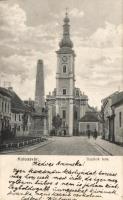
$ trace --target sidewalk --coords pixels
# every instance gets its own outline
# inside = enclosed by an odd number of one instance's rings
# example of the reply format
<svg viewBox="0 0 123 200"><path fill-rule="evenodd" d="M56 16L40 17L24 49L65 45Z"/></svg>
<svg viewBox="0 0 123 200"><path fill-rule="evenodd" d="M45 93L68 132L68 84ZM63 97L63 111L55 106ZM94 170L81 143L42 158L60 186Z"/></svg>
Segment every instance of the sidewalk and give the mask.
<svg viewBox="0 0 123 200"><path fill-rule="evenodd" d="M95 142L95 144L99 146L105 151L108 153L110 154L108 155L117 156L123 156L123 147L116 144L110 142L102 139L101 139L99 136Z"/></svg>
<svg viewBox="0 0 123 200"><path fill-rule="evenodd" d="M4 152L4 151L8 152L6 151L15 151L19 149L21 149L25 147L34 146L35 144L42 143L46 140L48 139L42 137L38 138L33 138L31 137L27 138L29 137L24 137L22 138L15 138L14 140L10 140L9 142L9 140L0 145L0 153Z"/></svg>
<svg viewBox="0 0 123 200"><path fill-rule="evenodd" d="M28 152L32 151L39 148L44 146L54 141L52 138L48 138L47 140L36 144L34 144L30 146L25 146L21 148L14 150L10 150L6 151L8 150L0 152L0 154L7 154L16 155L17 152L17 156L20 151L20 153L23 152L25 156L26 153L28 156Z"/></svg>

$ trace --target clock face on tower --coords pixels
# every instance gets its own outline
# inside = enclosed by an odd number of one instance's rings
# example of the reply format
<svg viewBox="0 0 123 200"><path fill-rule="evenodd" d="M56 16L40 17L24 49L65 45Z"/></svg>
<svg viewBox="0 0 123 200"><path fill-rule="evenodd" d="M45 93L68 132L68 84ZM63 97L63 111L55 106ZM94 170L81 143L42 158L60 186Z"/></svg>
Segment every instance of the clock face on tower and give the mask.
<svg viewBox="0 0 123 200"><path fill-rule="evenodd" d="M62 56L62 60L63 62L67 62L67 56Z"/></svg>

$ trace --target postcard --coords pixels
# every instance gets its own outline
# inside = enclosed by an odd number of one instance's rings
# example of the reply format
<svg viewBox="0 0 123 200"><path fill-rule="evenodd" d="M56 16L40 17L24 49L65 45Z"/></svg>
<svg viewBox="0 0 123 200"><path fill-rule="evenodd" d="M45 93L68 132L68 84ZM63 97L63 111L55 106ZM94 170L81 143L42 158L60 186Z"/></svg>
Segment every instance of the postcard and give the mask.
<svg viewBox="0 0 123 200"><path fill-rule="evenodd" d="M119 200L123 200L123 86L123 2L119 0L64 0L60 1L56 0L0 0L0 200L65 200L102 199L107 200L111 199Z"/></svg>

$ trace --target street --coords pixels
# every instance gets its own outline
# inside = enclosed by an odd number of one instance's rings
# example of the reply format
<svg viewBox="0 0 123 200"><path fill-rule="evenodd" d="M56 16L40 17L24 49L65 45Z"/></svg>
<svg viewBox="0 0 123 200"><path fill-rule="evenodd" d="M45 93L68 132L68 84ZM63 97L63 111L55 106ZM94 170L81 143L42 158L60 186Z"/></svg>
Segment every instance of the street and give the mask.
<svg viewBox="0 0 123 200"><path fill-rule="evenodd" d="M85 155L91 156L89 155L100 156L107 155L107 153L101 148L97 145L96 146L95 141L93 138L89 139L86 137L78 137L74 136L76 137L57 137L49 138L47 142L43 143L40 143L36 145L23 148L24 149L20 149L14 152L9 152L6 154L17 155L80 155L87 156Z"/></svg>

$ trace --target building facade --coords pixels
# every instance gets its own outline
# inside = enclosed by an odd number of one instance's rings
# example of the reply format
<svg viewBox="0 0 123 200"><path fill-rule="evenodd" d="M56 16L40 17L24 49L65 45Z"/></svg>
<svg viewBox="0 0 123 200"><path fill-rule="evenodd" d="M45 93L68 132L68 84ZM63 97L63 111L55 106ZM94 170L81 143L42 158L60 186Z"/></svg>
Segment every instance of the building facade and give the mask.
<svg viewBox="0 0 123 200"><path fill-rule="evenodd" d="M100 121L98 115L98 113L94 112L86 112L86 113L79 121L79 131L81 135L87 135L87 131L90 130L90 132L93 136L93 134L95 131L96 130L99 136L101 133L101 126Z"/></svg>
<svg viewBox="0 0 123 200"><path fill-rule="evenodd" d="M120 92L117 96L117 98L112 102L112 106L111 107L113 112L114 120L113 118L114 125L113 123L114 136L114 140L115 142L123 144L123 92Z"/></svg>
<svg viewBox="0 0 123 200"><path fill-rule="evenodd" d="M73 49L73 44L70 37L70 26L69 22L70 22L67 12L66 15L64 19L63 30L63 36L59 44L59 48L56 52L57 56L57 61L56 82L56 87L52 93L53 94L49 93L46 98L48 111L48 121L49 133L53 128L53 126L52 121L54 116L58 115L60 116L62 120L62 124L61 128L65 135L73 136L78 134L78 122L80 118L84 116L86 111L89 110L88 99L88 98L85 94L80 91L80 89L75 87L75 57L76 57L75 53Z"/></svg>
<svg viewBox="0 0 123 200"><path fill-rule="evenodd" d="M115 112L114 115L115 113L114 126L114 132L115 142L122 143L123 145L123 100L122 103L119 103L114 105L115 107Z"/></svg>
<svg viewBox="0 0 123 200"><path fill-rule="evenodd" d="M102 100L102 106L101 111L102 109L101 113L102 111L103 126L103 135L102 137L107 140L110 140L110 141L113 140L115 138L113 137L111 138L111 133L113 133L114 133L113 123L114 125L114 123L112 115L113 114L112 111L111 107L112 103L112 99L111 96L108 97ZM113 129L112 131L110 130ZM113 135L114 134L112 134L112 137ZM111 125L112 123L112 127Z"/></svg>
<svg viewBox="0 0 123 200"><path fill-rule="evenodd" d="M116 92L106 98L102 100L102 107L103 125L103 138L112 142L121 143L123 143L123 92Z"/></svg>
<svg viewBox="0 0 123 200"><path fill-rule="evenodd" d="M9 88L8 90L11 96L11 119L10 123L11 127L11 131L13 135L13 136L17 137L22 136L28 136L30 132L31 126L31 112L27 105L22 101L18 95L14 92L12 88Z"/></svg>
<svg viewBox="0 0 123 200"><path fill-rule="evenodd" d="M11 113L11 96L8 91L4 88L0 87L0 143L2 140L2 138L4 138L5 131L7 131L7 133L10 129Z"/></svg>

